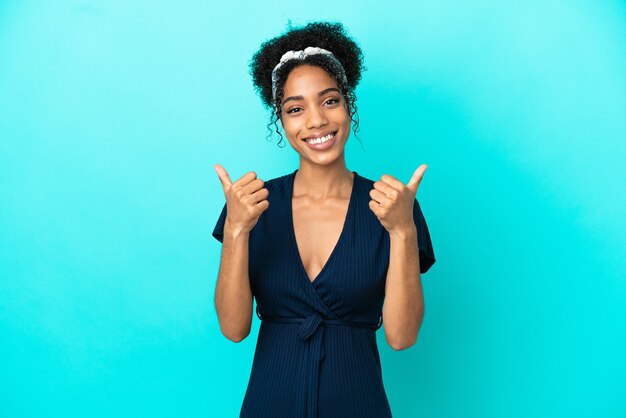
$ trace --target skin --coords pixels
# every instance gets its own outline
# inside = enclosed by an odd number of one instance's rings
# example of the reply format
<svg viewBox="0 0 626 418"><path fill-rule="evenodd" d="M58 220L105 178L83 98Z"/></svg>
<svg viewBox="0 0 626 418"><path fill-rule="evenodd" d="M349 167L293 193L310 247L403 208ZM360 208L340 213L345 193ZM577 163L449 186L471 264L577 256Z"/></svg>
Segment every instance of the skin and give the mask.
<svg viewBox="0 0 626 418"><path fill-rule="evenodd" d="M346 215L355 175L346 167L344 151L350 132L351 119L344 106L345 102L334 79L322 67L301 65L291 70L284 87L283 109L280 118L283 129L291 146L300 158L300 165L295 177L292 203L293 223L299 253L309 279L314 280L322 269L338 241ZM403 350L415 344L424 313L424 304L419 267L417 232L412 216L413 204L417 190L427 166L423 164L415 170L407 185L392 176L385 174L375 183L370 195L369 207L390 235L390 261L387 275L383 320L386 339L394 350ZM248 274L248 236L259 217L269 206L268 191L254 172L249 172L233 183L224 168L218 163L215 167L223 188L228 208L215 301L222 333L234 342L242 341L249 333L252 319L252 298ZM312 150L303 139L308 136L328 131L336 131L334 144L326 150Z"/></svg>
<svg viewBox="0 0 626 418"><path fill-rule="evenodd" d="M345 145L349 136L351 120L344 106L344 99L339 90L337 84L324 69L315 66L301 65L291 71L284 87L284 96L281 120L283 130L292 148L300 155L300 165L294 180L292 207L294 229L301 259L310 281L314 279L322 269L329 257L342 230L352 189L354 175L346 166L344 155ZM304 139L309 136L329 131L336 131L334 144L328 149L322 151L311 149ZM292 99L296 96L302 96L302 99ZM326 91L322 96L318 94Z"/></svg>
<svg viewBox="0 0 626 418"><path fill-rule="evenodd" d="M225 195L228 213L225 222L220 265L214 300L221 331L225 337L234 342L240 342L249 335L252 322L253 299L248 272L249 234L261 215L269 206L268 196L270 192L264 187L264 183L252 170L233 182L223 166L216 164L214 167L218 174Z"/></svg>

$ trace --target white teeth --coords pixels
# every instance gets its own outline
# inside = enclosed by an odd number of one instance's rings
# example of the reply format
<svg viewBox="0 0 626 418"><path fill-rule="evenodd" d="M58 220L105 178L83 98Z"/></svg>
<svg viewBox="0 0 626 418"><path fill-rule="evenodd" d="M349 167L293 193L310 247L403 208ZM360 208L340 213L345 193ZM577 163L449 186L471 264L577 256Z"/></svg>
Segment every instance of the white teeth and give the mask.
<svg viewBox="0 0 626 418"><path fill-rule="evenodd" d="M333 138L334 134L330 134L326 136L314 139L307 139L307 142L310 144L315 144L324 143Z"/></svg>

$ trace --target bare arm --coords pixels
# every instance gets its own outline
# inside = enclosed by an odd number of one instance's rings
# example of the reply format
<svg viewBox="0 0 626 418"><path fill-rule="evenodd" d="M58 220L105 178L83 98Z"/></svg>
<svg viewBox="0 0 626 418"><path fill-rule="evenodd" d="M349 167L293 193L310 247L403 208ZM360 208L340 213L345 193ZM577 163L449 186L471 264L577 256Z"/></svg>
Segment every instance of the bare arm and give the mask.
<svg viewBox="0 0 626 418"><path fill-rule="evenodd" d="M394 350L404 350L415 344L424 315L424 300L421 282L418 235L415 212L419 209L416 198L417 190L427 166L423 163L415 172L406 186L393 176L383 175L380 181L374 182L374 189L370 190L371 200L368 205L390 234L390 257L385 286L385 299L383 307L383 321L385 325L385 335L388 343Z"/></svg>
<svg viewBox="0 0 626 418"><path fill-rule="evenodd" d="M250 233L261 215L269 206L268 196L270 192L264 186L264 181L257 177L255 172L250 171L233 183L225 169L217 163L214 167L217 172L225 194L227 214L223 227L222 248L219 271L214 300L222 334L231 341L240 342L248 336L251 328L252 318L252 294L249 278L249 243Z"/></svg>
<svg viewBox="0 0 626 418"><path fill-rule="evenodd" d="M249 335L252 321L252 294L250 286L248 271L248 257L249 233L231 225L227 217L224 227L224 234L219 271L214 300L222 334L232 342L240 342Z"/></svg>
<svg viewBox="0 0 626 418"><path fill-rule="evenodd" d="M385 326L385 335L390 346L396 350L402 350L410 347L415 344L424 314L424 301L421 281L418 252L417 235L415 225L411 229L394 234L390 234L390 261L386 281L386 294L383 309L383 315Z"/></svg>

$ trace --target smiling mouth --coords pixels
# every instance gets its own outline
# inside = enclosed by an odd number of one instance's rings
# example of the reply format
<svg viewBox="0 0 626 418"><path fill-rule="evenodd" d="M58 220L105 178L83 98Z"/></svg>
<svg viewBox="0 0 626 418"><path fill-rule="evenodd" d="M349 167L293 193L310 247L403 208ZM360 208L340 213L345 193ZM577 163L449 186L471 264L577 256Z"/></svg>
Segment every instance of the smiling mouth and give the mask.
<svg viewBox="0 0 626 418"><path fill-rule="evenodd" d="M314 139L308 139L304 138L302 139L304 142L316 144L314 143L322 143L327 141L334 138L338 131L335 131L328 135L332 135L330 137L326 136L327 137L322 137ZM325 141L321 141L320 142L321 138L329 138ZM309 142L309 141L313 141L314 142Z"/></svg>

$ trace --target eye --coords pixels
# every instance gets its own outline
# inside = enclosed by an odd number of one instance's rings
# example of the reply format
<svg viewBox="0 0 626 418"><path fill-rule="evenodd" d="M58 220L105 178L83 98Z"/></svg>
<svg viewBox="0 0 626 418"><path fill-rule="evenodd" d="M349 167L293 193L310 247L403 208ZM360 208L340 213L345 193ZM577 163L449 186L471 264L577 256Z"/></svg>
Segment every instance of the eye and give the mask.
<svg viewBox="0 0 626 418"><path fill-rule="evenodd" d="M330 98L330 99L325 102L325 103L334 102L329 104L334 104L339 102L339 100L335 98ZM297 109L302 109L299 107L295 107L286 112L288 114L296 113L293 111Z"/></svg>

